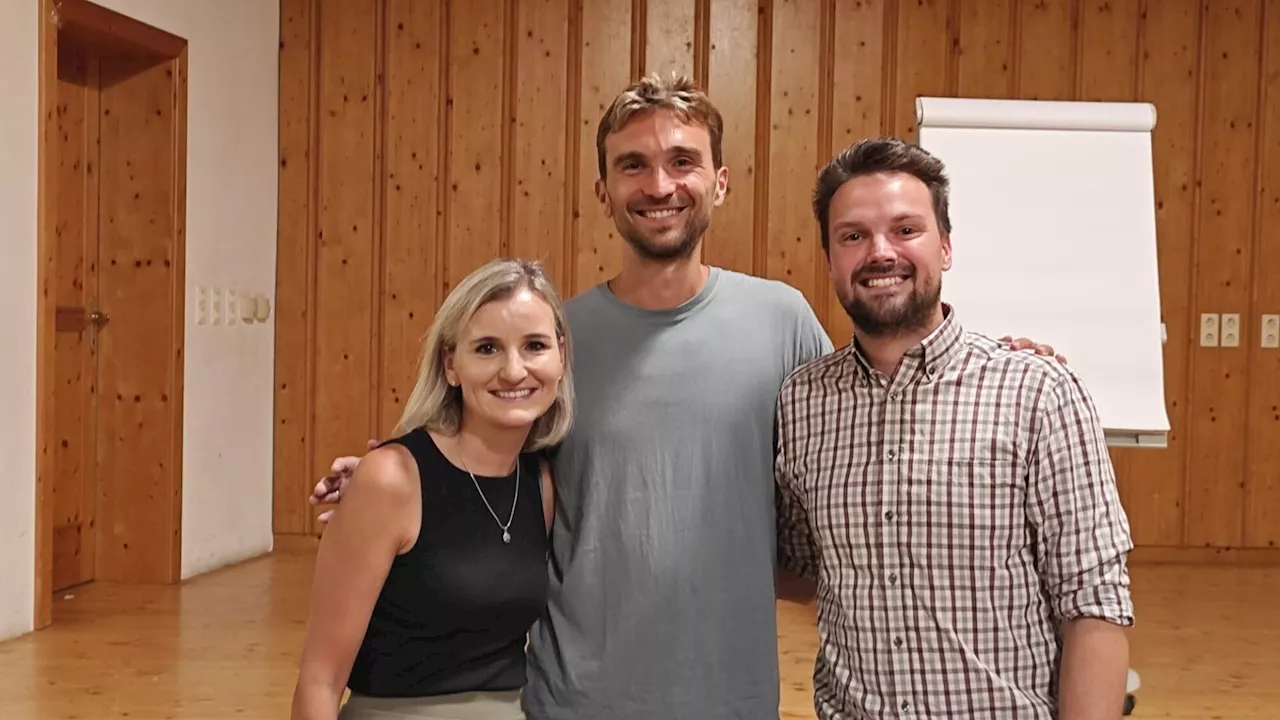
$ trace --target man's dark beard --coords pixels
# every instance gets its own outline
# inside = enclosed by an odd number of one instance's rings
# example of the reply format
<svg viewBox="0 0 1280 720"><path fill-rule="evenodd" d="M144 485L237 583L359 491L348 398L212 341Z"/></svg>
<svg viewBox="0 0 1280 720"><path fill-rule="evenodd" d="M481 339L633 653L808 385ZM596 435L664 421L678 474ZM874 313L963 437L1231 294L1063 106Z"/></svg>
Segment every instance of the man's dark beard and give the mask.
<svg viewBox="0 0 1280 720"><path fill-rule="evenodd" d="M858 271L852 279L850 297L839 299L854 325L861 333L875 337L891 337L927 327L939 302L941 289L940 282L930 287L922 287L913 274L913 290L901 304L883 308L859 300L857 293L859 286L857 278L865 271Z"/></svg>
<svg viewBox="0 0 1280 720"><path fill-rule="evenodd" d="M670 245L651 243L645 235L633 226L629 226L620 234L643 259L658 261L668 261L685 259L693 254L699 242L709 226L709 217L696 215L691 218L675 243ZM695 208L691 206L689 212L693 212Z"/></svg>

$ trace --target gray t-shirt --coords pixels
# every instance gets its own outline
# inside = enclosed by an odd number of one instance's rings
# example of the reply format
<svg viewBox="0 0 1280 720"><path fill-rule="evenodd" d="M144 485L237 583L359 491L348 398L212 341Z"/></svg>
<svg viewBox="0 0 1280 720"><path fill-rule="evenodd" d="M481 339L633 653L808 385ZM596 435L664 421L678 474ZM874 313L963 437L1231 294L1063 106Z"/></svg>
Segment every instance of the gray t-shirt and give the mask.
<svg viewBox="0 0 1280 720"><path fill-rule="evenodd" d="M774 410L781 383L795 367L831 350L829 339L802 294L787 284L714 268L701 294L673 311L645 311L623 303L601 284L568 302L577 402L575 426L553 460L558 499L552 545L550 602L547 613L532 631L525 709L531 720L758 720L778 718L779 688L774 570L775 561Z"/></svg>

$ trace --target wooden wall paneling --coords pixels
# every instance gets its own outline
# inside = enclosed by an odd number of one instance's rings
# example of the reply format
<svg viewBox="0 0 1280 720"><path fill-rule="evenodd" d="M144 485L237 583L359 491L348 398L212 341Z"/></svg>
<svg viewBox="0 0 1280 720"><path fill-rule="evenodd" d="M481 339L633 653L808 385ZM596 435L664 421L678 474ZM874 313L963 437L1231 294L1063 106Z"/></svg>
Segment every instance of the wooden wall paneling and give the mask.
<svg viewBox="0 0 1280 720"><path fill-rule="evenodd" d="M1167 449L1132 452L1128 469L1118 477L1123 502L1130 517L1135 544L1146 546L1177 546L1182 544L1188 437L1187 397L1191 356L1198 337L1198 317L1192 314L1191 292L1194 274L1194 251L1198 166L1201 0L1162 0L1145 4L1140 21L1141 37L1136 98L1157 105L1157 123L1152 137L1161 307L1168 337L1163 351L1166 406L1171 427Z"/></svg>
<svg viewBox="0 0 1280 720"><path fill-rule="evenodd" d="M571 240L573 257L573 294L588 289L613 274L618 269L622 242L611 219L607 217L595 193L595 182L600 176L597 159L596 136L599 120L615 96L631 79L632 4L630 0L594 0L582 3L579 24L580 54L576 77L580 93L578 120L578 173Z"/></svg>
<svg viewBox="0 0 1280 720"><path fill-rule="evenodd" d="M275 296L275 390L273 514L273 532L286 534L310 532L309 506L302 502L315 480L310 445L314 397L309 378L314 345L312 298L314 280L315 210L314 179L318 159L313 151L318 51L316 36L319 22L316 0L280 0L279 138L277 264Z"/></svg>
<svg viewBox="0 0 1280 720"><path fill-rule="evenodd" d="M645 24L643 69L645 74L658 74L665 77L674 73L691 77L695 77L695 31L698 0L645 0L643 13Z"/></svg>
<svg viewBox="0 0 1280 720"><path fill-rule="evenodd" d="M895 86L892 119L886 130L894 135L914 142L918 140L916 121L916 98L922 96L954 96L955 80L953 70L955 66L953 48L958 46L958 15L953 15L953 2L949 0L918 0L898 3L895 36Z"/></svg>
<svg viewBox="0 0 1280 720"><path fill-rule="evenodd" d="M859 3L836 3L831 22L831 58L830 151L822 162L860 141L882 135L890 105L893 64L886 59L886 48L891 47L889 28L886 23L888 0L869 0ZM852 324L834 291L819 244L819 263L826 308L826 327L836 348L848 344L852 336Z"/></svg>
<svg viewBox="0 0 1280 720"><path fill-rule="evenodd" d="M375 129L378 101L375 84L380 14L376 0L320 0L319 131L317 226L314 309L315 320L313 471L325 471L335 455L362 454L373 430L368 386L373 367L370 355L370 334L374 316L373 291L376 204Z"/></svg>
<svg viewBox="0 0 1280 720"><path fill-rule="evenodd" d="M1258 109L1260 0L1227 0L1208 4L1205 20L1204 75L1201 146L1202 159L1199 233L1196 245L1195 313L1240 313L1242 325L1250 309L1250 272L1257 154L1255 131ZM1242 343L1240 347L1194 348L1190 427L1192 435L1187 481L1187 513L1186 544L1197 546L1236 547L1243 538L1244 439L1249 348Z"/></svg>
<svg viewBox="0 0 1280 720"><path fill-rule="evenodd" d="M958 4L959 43L956 50L957 78L955 93L957 97L988 98L1007 98L1013 96L1015 86L1014 79L1018 4L1017 0L956 0Z"/></svg>
<svg viewBox="0 0 1280 720"><path fill-rule="evenodd" d="M1074 98L1076 86L1076 64L1080 0L1019 0L1018 5L1018 56L1016 96L1025 99L1058 100L1070 100Z"/></svg>
<svg viewBox="0 0 1280 720"><path fill-rule="evenodd" d="M759 20L760 0L717 0L710 5L707 92L721 113L724 127L722 142L722 161L729 174L727 195L722 206L715 210L712 222L704 238L703 249L705 261L710 264L750 274L755 272L754 255L758 182L763 175L757 172L757 148L760 123L758 112L759 94L768 90L768 78L758 83L761 67L768 69L767 59L761 57L759 40L762 26Z"/></svg>
<svg viewBox="0 0 1280 720"><path fill-rule="evenodd" d="M1077 61L1077 89L1075 99L1085 101L1131 101L1136 98L1138 68L1137 57L1140 40L1140 0L1115 3L1099 0L1083 0L1079 10L1080 16ZM1110 448L1110 455L1123 502L1128 509L1134 482L1133 464L1151 456L1154 452L1146 449ZM1150 524L1142 517L1130 517L1130 522L1145 528ZM1139 513L1146 508L1138 504Z"/></svg>
<svg viewBox="0 0 1280 720"><path fill-rule="evenodd" d="M817 284L817 265L821 260L821 249L809 199L821 157L819 128L820 52L823 16L820 3L795 0L775 0L772 6L771 26L770 133L768 195L763 200L766 205L765 262L758 274L786 282L798 288L816 309L827 291Z"/></svg>
<svg viewBox="0 0 1280 720"><path fill-rule="evenodd" d="M488 261L502 255L506 243L504 217L507 206L504 196L505 164L508 160L505 118L510 116L505 88L507 26L507 2L452 4L449 20L449 71L447 127L448 177L446 255L444 279L445 294L468 274Z"/></svg>
<svg viewBox="0 0 1280 720"><path fill-rule="evenodd" d="M442 277L440 269L443 244L441 228L442 153L445 71L449 34L445 32L446 4L411 0L387 0L385 59L385 172L382 232L381 364L381 383L375 396L380 404L375 438L389 437L418 376L421 344L441 299Z"/></svg>
<svg viewBox="0 0 1280 720"><path fill-rule="evenodd" d="M281 0L281 221L279 254L275 521L277 532L308 532L313 511L304 499L320 467L339 453L363 451L365 437L387 435L415 378L421 338L444 292L465 273L499 253L540 259L569 297L617 272L622 240L597 199L596 129L609 100L638 73L678 70L703 81L725 117L724 162L730 172L730 193L707 234L704 257L712 264L784 280L804 292L838 345L848 342L849 323L831 288L809 202L815 173L836 151L866 137L893 133L913 139L916 95L1152 101L1160 108L1155 140L1157 215L1168 406L1173 432L1168 450L1112 452L1138 545L1266 545L1279 540L1280 484L1271 438L1280 419L1275 351L1257 348L1259 315L1280 310L1270 270L1277 252L1264 231L1276 222L1277 55L1276 11L1256 0L1211 5L1200 0L861 0L505 0L499 3L421 3L404 0ZM1240 348L1198 348L1199 312L1240 312L1244 332ZM1261 392L1246 414L1245 388Z"/></svg>
<svg viewBox="0 0 1280 720"><path fill-rule="evenodd" d="M564 271L566 251L567 201L572 187L569 168L567 128L571 128L569 95L577 90L570 78L570 0L523 0L518 5L514 77L513 195L509 254L522 258L538 260L542 263L562 293L569 291Z"/></svg>
<svg viewBox="0 0 1280 720"><path fill-rule="evenodd" d="M1257 206L1253 234L1254 241L1252 271L1253 300L1250 313L1242 316L1243 336L1251 355L1250 363L1247 456L1244 470L1246 515L1244 521L1244 545L1252 547L1273 547L1280 544L1280 441L1280 349L1260 347L1262 314L1280 314L1280 236L1275 228L1280 228L1280 3L1268 2L1263 10L1261 111L1256 156L1259 162L1258 190L1254 195Z"/></svg>

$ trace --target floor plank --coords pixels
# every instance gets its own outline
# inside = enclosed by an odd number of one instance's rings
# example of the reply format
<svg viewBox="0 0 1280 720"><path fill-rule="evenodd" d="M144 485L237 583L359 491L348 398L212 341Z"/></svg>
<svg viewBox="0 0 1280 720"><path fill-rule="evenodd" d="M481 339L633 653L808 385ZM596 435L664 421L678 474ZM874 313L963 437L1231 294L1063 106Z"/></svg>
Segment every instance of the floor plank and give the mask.
<svg viewBox="0 0 1280 720"><path fill-rule="evenodd" d="M312 557L307 548L291 547L175 587L131 587L93 582L55 598L53 627L0 645L0 717L6 720L286 718L304 624ZM1140 565L1133 570L1140 623L1133 633L1133 663L1143 678L1135 718L1254 720L1280 716L1280 567ZM784 719L813 718L810 677L816 644L812 607L781 603L779 607Z"/></svg>

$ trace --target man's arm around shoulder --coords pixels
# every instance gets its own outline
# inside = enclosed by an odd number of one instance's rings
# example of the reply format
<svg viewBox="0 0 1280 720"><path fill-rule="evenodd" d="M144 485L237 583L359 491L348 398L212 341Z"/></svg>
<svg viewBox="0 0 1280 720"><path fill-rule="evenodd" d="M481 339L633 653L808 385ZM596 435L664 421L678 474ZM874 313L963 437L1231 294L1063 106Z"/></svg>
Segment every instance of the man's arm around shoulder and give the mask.
<svg viewBox="0 0 1280 720"><path fill-rule="evenodd" d="M1132 545L1127 517L1121 504L1102 428L1091 398L1077 376L1069 372L1048 386L1037 410L1037 436L1029 471L1029 515L1035 530L1043 583L1051 598L1053 614L1060 624L1063 647L1059 679L1059 720L1114 720L1122 715L1129 663L1128 628L1134 623L1126 556Z"/></svg>

